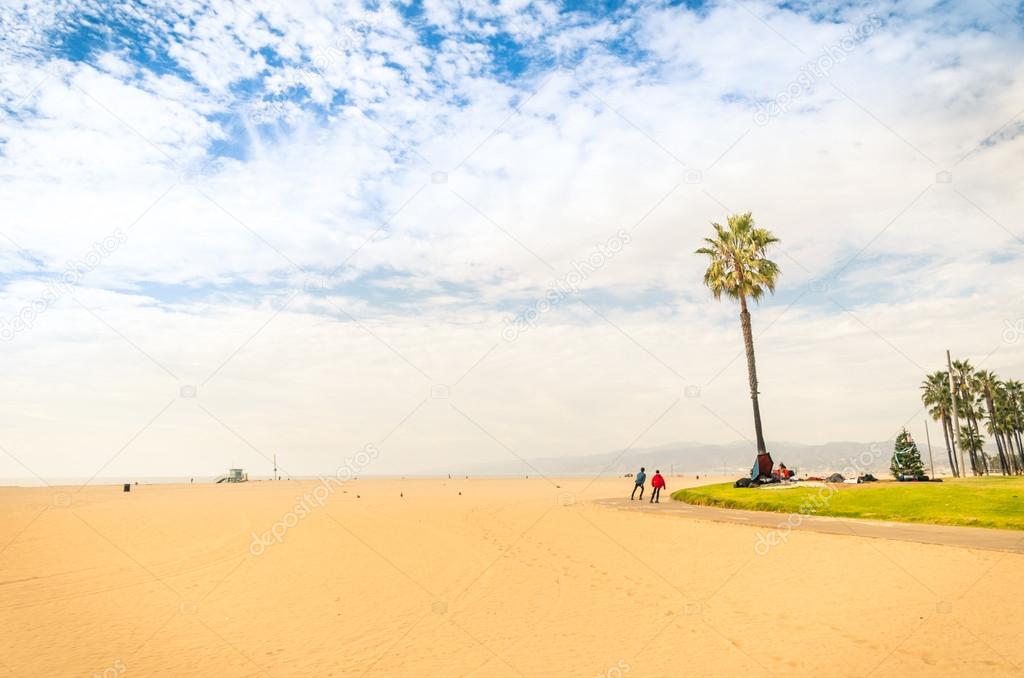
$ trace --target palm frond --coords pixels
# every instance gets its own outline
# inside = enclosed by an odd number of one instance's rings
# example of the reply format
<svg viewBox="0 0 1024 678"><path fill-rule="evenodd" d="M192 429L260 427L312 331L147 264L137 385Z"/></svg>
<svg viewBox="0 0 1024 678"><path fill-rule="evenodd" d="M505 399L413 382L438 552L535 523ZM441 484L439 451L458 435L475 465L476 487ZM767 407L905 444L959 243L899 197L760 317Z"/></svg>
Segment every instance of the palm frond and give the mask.
<svg viewBox="0 0 1024 678"><path fill-rule="evenodd" d="M733 298L745 297L758 301L767 293L774 293L780 270L775 262L767 258L768 248L779 241L769 230L755 226L752 213L728 215L726 226L713 221L714 237L704 238L705 246L696 250L696 254L707 256L710 260L703 281L717 300L724 294Z"/></svg>

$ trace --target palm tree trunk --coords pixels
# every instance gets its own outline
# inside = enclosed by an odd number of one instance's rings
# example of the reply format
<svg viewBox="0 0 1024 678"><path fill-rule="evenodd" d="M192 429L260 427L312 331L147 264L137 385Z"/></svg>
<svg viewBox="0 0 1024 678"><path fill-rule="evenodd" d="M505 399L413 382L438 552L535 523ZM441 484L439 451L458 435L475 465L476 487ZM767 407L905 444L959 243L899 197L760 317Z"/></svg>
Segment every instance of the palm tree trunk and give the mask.
<svg viewBox="0 0 1024 678"><path fill-rule="evenodd" d="M1014 454L1011 442L1006 435L1005 431L1000 431L996 434L1001 442L1004 453L1010 466L1011 473L1014 475L1018 475L1020 471L1018 461Z"/></svg>
<svg viewBox="0 0 1024 678"><path fill-rule="evenodd" d="M1003 475L1010 475L1011 471L1003 447L1002 441L997 428L994 401L990 389L986 388L984 392L989 424L990 424L996 443L999 460Z"/></svg>
<svg viewBox="0 0 1024 678"><path fill-rule="evenodd" d="M766 453L766 448L762 428L758 397L758 386L750 316L745 297L741 296L740 300L741 310L740 317L747 361L748 376L754 419L757 450L759 454Z"/></svg>
<svg viewBox="0 0 1024 678"><path fill-rule="evenodd" d="M979 462L980 475L988 475L990 472L986 455L983 448L978 450L977 455ZM969 425L973 427L974 434L980 442L981 438L977 420L972 412L969 416Z"/></svg>
<svg viewBox="0 0 1024 678"><path fill-rule="evenodd" d="M993 436L996 442L998 456L1003 475L1011 475L1011 469L1003 449L1002 441L998 433L994 433Z"/></svg>
<svg viewBox="0 0 1024 678"><path fill-rule="evenodd" d="M1022 468L1024 468L1024 445L1022 445L1021 435L1019 430L1013 432L1013 436L1015 437L1017 444L1017 449L1021 460Z"/></svg>
<svg viewBox="0 0 1024 678"><path fill-rule="evenodd" d="M1023 472L1024 470L1024 446L1021 439L1019 431L1008 432L1008 440L1012 441L1015 440L1020 461L1020 466Z"/></svg>
<svg viewBox="0 0 1024 678"><path fill-rule="evenodd" d="M1017 456L1018 451L1015 449L1013 432L1008 430L1003 432L1004 440L1004 445L1007 451L1007 454L1013 459L1013 463L1018 472L1024 470L1024 466L1022 466L1021 461Z"/></svg>
<svg viewBox="0 0 1024 678"><path fill-rule="evenodd" d="M1013 451L1012 447L1009 447L1009 442L1001 431L998 430L994 433L997 440L997 446L1001 447L1007 463L1009 467L1009 474L1013 475L1017 475L1018 471L1017 460L1013 455Z"/></svg>
<svg viewBox="0 0 1024 678"><path fill-rule="evenodd" d="M975 451L973 441L970 441L968 450L970 455L973 475L978 476L984 475L980 460L976 450ZM971 429L968 421L968 428L970 433Z"/></svg>
<svg viewBox="0 0 1024 678"><path fill-rule="evenodd" d="M973 442L969 441L966 446L970 458L972 474L976 476L983 475L981 464L974 448ZM964 412L965 426L970 434L974 433L973 418L968 404ZM960 397L961 404L969 402L966 396L966 391Z"/></svg>
<svg viewBox="0 0 1024 678"><path fill-rule="evenodd" d="M1024 448L1019 431L1017 431L1012 434L1016 440L1017 446L1018 455L1020 460L1022 471L1024 471Z"/></svg>
<svg viewBox="0 0 1024 678"><path fill-rule="evenodd" d="M1007 456L1002 447L1002 441L999 437L999 430L995 423L995 402L992 396L992 389L986 384L981 391L985 398L985 408L988 412L988 424L992 429L992 437L995 438L995 450L998 454L999 460L999 467L1003 475L1010 475L1010 464L1007 460Z"/></svg>
<svg viewBox="0 0 1024 678"><path fill-rule="evenodd" d="M959 477L959 473L955 461L954 453L951 447L950 441L949 428L950 427L949 418L944 414L941 419L947 453L949 460L951 472L954 477Z"/></svg>
<svg viewBox="0 0 1024 678"><path fill-rule="evenodd" d="M989 424L992 430L992 434L995 439L1001 467L1004 475L1009 475L1013 473L1012 465L1005 451L1005 447L998 427L996 410L994 397L991 387L986 384L983 389L984 400L987 410Z"/></svg>
<svg viewBox="0 0 1024 678"><path fill-rule="evenodd" d="M954 454L954 460L956 463L957 473L958 477L965 477L966 473L965 468L962 445L958 448L958 440L954 432L954 423L952 419L947 420L949 427L951 444Z"/></svg>

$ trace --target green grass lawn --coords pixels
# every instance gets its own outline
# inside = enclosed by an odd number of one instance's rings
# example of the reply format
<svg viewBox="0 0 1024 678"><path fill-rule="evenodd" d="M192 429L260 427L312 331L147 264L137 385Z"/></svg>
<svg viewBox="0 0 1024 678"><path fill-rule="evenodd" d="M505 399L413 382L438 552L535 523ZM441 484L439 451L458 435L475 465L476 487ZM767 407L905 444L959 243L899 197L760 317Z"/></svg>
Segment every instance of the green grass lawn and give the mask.
<svg viewBox="0 0 1024 678"><path fill-rule="evenodd" d="M827 487L800 487L785 489L733 488L731 483L717 484L681 490L672 493L671 498L693 504L752 510L910 522L1024 530L1024 477L986 477L944 481L940 483L923 483L886 481L856 485L831 485Z"/></svg>

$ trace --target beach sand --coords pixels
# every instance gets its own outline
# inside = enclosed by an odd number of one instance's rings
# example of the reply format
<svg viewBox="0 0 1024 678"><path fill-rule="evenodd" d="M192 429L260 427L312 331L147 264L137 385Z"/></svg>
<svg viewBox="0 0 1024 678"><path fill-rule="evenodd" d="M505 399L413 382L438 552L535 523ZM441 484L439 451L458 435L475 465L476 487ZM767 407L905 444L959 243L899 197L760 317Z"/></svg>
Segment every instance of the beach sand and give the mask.
<svg viewBox="0 0 1024 678"><path fill-rule="evenodd" d="M1020 675L1024 671L1022 555L797 531L759 555L757 528L605 508L590 501L630 493L630 479L458 479L364 479L323 487L316 481L253 482L235 485L143 485L126 494L114 486L0 489L0 674L11 676L614 676L825 676ZM697 482L670 476L669 490ZM273 531L281 541L253 539Z"/></svg>

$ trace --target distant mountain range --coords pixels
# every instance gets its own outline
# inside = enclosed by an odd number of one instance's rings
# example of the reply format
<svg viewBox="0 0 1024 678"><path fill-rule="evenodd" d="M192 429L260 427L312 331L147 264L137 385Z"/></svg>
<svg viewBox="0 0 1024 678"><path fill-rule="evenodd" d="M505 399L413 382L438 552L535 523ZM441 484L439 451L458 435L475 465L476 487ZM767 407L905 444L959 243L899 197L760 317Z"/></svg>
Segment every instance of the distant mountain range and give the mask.
<svg viewBox="0 0 1024 678"><path fill-rule="evenodd" d="M483 464L468 468L468 472L480 475L527 475L540 473L546 475L597 475L614 476L636 471L640 466L676 474L743 475L749 472L756 456L755 447L746 441L720 445L680 442L655 447L616 451L584 456L539 458L522 461L511 457L507 462ZM880 477L887 476L892 450L892 441L873 443L851 442L832 442L819 445L808 445L796 443L775 443L769 449L776 464L782 462L802 475L806 473L814 475L837 472L847 475L868 472ZM937 474L946 471L945 450L933 449ZM929 464L926 448L920 451L927 470Z"/></svg>

